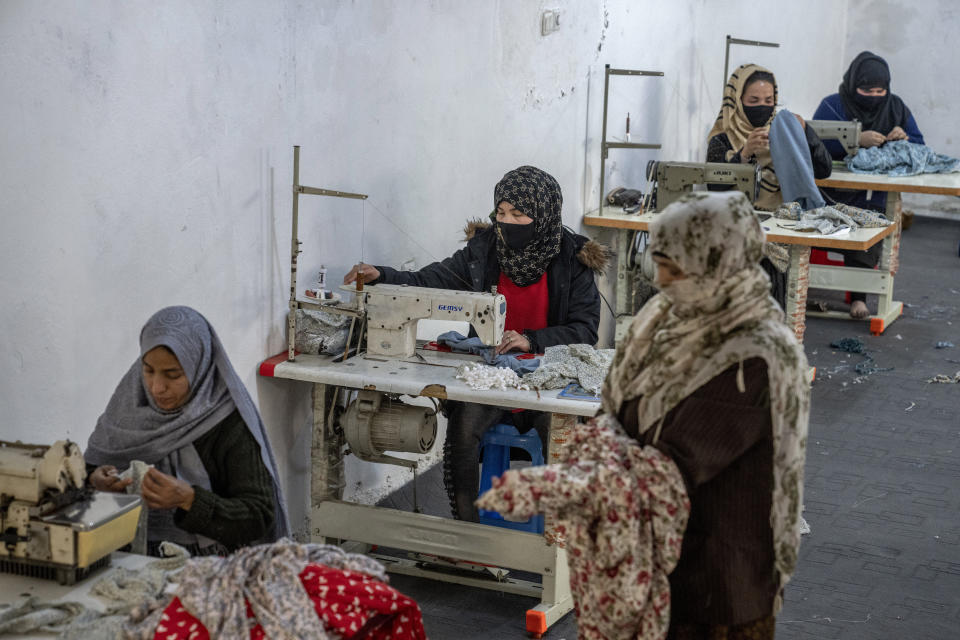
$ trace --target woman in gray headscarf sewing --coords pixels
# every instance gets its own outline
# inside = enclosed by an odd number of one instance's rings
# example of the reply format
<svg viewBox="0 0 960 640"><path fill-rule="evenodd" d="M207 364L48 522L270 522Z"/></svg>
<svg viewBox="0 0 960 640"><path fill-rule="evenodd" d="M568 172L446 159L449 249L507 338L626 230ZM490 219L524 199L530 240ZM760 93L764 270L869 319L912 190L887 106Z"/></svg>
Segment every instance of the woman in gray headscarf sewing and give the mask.
<svg viewBox="0 0 960 640"><path fill-rule="evenodd" d="M194 555L222 554L252 543L273 541L289 532L275 461L256 407L232 366L214 329L201 314L187 306L162 308L149 319L140 334L140 356L120 382L90 438L85 454L91 486L101 491L124 491L134 478L121 478L117 472L138 461L154 466L143 473L140 492L149 511L147 522L147 553L159 556L159 542L170 541L186 546Z"/></svg>

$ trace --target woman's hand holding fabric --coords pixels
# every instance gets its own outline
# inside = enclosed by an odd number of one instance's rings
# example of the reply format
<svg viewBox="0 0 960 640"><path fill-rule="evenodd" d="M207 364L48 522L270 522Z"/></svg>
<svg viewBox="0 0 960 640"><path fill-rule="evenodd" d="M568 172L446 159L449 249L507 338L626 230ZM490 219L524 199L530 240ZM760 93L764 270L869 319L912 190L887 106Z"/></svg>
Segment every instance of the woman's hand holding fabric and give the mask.
<svg viewBox="0 0 960 640"><path fill-rule="evenodd" d="M908 135L902 127L896 126L888 133L886 137L886 141L903 140L908 140Z"/></svg>
<svg viewBox="0 0 960 640"><path fill-rule="evenodd" d="M769 127L756 127L749 135L741 151L741 161L745 163L760 151L769 148Z"/></svg>
<svg viewBox="0 0 960 640"><path fill-rule="evenodd" d="M794 113L796 114L793 114L799 122L802 127L805 131L806 125L804 118L798 114Z"/></svg>
<svg viewBox="0 0 960 640"><path fill-rule="evenodd" d="M874 147L882 145L887 139L884 135L878 132L870 130L861 132L859 140L859 146L866 148Z"/></svg>
<svg viewBox="0 0 960 640"><path fill-rule="evenodd" d="M497 346L496 353L499 355L510 351L514 351L518 350L524 352L528 352L532 349L529 340L523 335L512 330L504 331L502 342Z"/></svg>
<svg viewBox="0 0 960 640"><path fill-rule="evenodd" d="M111 465L104 465L96 468L90 475L88 479L93 488L100 491L115 492L121 493L133 482L132 478L121 479L118 475L115 467Z"/></svg>
<svg viewBox="0 0 960 640"><path fill-rule="evenodd" d="M184 481L159 471L152 467L145 474L141 488L141 494L149 508L156 509L165 509L180 508L189 512L194 500L195 494L193 487Z"/></svg>

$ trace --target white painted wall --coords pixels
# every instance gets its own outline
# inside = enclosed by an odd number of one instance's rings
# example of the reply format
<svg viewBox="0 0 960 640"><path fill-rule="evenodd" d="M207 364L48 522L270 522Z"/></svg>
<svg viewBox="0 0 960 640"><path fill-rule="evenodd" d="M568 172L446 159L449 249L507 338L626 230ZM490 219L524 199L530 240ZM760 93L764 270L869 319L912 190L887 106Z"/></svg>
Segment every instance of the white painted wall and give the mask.
<svg viewBox="0 0 960 640"><path fill-rule="evenodd" d="M611 134L617 134L627 110L632 114L634 136L664 143L663 159L702 159L706 134L719 108L725 35L781 42L780 50L734 49L730 67L753 59L777 71L785 105L808 115L842 72L847 2L778 3L775 11L758 12L756 2L555 1L319 2L74 1L4 0L0 8L0 193L3 210L0 338L2 438L47 442L64 436L85 443L116 382L136 357L138 329L154 310L173 303L195 306L210 319L259 405L278 454L295 524L305 515L308 426L307 386L256 377L258 361L282 350L288 273L292 144L302 144L302 183L371 194L368 203L314 198L303 199L304 270L325 263L334 281L357 259L396 265L412 257L420 267L457 249L463 219L490 212L493 186L504 172L521 164L535 164L557 176L565 192L564 220L576 229L585 207L597 202L602 65L665 71L665 79L619 79L611 93ZM649 156L612 154L608 183L638 183ZM380 490L393 482L378 469L352 469L351 480ZM562 29L546 38L539 35L539 15L544 8L560 8Z"/></svg>
<svg viewBox="0 0 960 640"><path fill-rule="evenodd" d="M849 0L848 25L841 74L856 55L865 50L871 51L887 60L891 73L891 91L900 96L911 110L925 139L926 144L937 152L960 158L960 128L957 124L956 106L960 103L960 85L957 81L960 56L960 40L957 35L960 24L960 4L954 0ZM956 198L907 194L904 198L905 205L912 208L951 211L954 218L957 211ZM828 92L836 92L841 79L838 75Z"/></svg>

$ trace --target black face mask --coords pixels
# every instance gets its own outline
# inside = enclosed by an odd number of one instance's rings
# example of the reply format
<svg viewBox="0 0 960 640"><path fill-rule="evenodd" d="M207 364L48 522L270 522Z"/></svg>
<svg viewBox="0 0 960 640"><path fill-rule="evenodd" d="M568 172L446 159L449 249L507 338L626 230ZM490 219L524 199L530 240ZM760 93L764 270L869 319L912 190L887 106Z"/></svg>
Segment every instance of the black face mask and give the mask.
<svg viewBox="0 0 960 640"><path fill-rule="evenodd" d="M857 104L866 111L872 111L878 108L886 98L886 95L881 96L863 95L859 93L855 93L854 99Z"/></svg>
<svg viewBox="0 0 960 640"><path fill-rule="evenodd" d="M497 225L499 232L503 240L511 251L518 252L524 249L535 237L535 224L532 222L528 224L508 224L498 221Z"/></svg>
<svg viewBox="0 0 960 640"><path fill-rule="evenodd" d="M773 106L760 105L758 106L743 106L744 113L752 126L757 127L764 126L768 122L772 115L774 110Z"/></svg>

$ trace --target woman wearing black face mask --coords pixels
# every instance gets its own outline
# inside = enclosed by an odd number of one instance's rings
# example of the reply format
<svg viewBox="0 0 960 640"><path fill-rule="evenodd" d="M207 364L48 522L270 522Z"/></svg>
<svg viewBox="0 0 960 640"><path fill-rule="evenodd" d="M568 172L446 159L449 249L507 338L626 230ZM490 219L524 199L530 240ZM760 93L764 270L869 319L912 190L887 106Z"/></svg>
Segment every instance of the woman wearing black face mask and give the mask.
<svg viewBox="0 0 960 640"><path fill-rule="evenodd" d="M769 125L773 119L778 94L775 76L765 68L752 64L744 64L734 71L725 87L722 105L717 119L708 136L707 162L718 162L756 163L761 166L761 180L758 199L753 203L756 209L773 210L783 202L769 150ZM797 117L804 129L809 148L815 178L820 179L831 175L832 160L822 142L814 131L806 126L802 118Z"/></svg>
<svg viewBox="0 0 960 640"><path fill-rule="evenodd" d="M855 58L844 75L838 92L823 99L814 115L814 119L845 121L856 119L861 122L860 146L866 148L884 145L887 141L902 140L924 145L924 139L910 111L899 97L889 92L890 80L889 67L883 59L867 50ZM867 209L884 212L886 207L886 192L876 190L869 199L866 191L824 189L824 194L836 201ZM878 262L882 247L879 243L867 251L843 251L845 265L872 269ZM850 315L855 318L869 317L865 293L851 291ZM847 153L838 141L826 141L827 149L835 159L842 160Z"/></svg>
<svg viewBox="0 0 960 640"><path fill-rule="evenodd" d="M343 279L347 285L362 275L366 284L386 283L472 291L489 291L493 286L508 299L504 338L497 348L497 353L520 352L541 353L546 347L564 344L596 344L600 313L600 296L593 276L606 268L607 250L599 244L564 227L561 218L562 192L556 180L544 171L527 165L508 172L495 187L492 224L476 220L467 223L467 246L446 259L415 272L399 271L389 267L358 263ZM543 437L550 415L530 411L514 414L492 406L449 402L447 408L449 422L444 453L445 479L454 515L465 520L478 520L474 504L479 488L477 449L482 434L495 423L513 421L521 433L536 427Z"/></svg>
<svg viewBox="0 0 960 640"><path fill-rule="evenodd" d="M758 196L753 204L757 209L772 210L781 204L783 199L774 169L769 146L769 125L773 120L778 93L775 77L765 68L752 64L744 64L734 71L725 87L721 109L716 121L708 136L707 162L757 163L761 168ZM771 280L771 293L781 306L785 308L788 263L787 252L782 246L767 244L764 248L764 257L761 265ZM807 127L802 118L797 116L803 128L809 148L814 177L818 179L828 177L832 169L832 160L823 143L811 127ZM727 190L731 186L709 186L710 190Z"/></svg>

